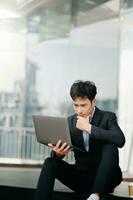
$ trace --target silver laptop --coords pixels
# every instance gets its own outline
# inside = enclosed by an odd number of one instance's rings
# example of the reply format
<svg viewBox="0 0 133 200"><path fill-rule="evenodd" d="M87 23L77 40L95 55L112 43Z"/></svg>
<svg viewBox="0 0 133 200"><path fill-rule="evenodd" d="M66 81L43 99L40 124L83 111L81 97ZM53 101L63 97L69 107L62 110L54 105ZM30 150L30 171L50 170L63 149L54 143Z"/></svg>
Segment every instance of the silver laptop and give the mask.
<svg viewBox="0 0 133 200"><path fill-rule="evenodd" d="M61 140L63 144L65 142L70 146L72 146L71 141L69 130L68 119L67 117L59 117L43 116L35 115L34 114L33 119L35 130L36 135L38 142L48 145L46 144L50 143L55 144L60 140Z"/></svg>

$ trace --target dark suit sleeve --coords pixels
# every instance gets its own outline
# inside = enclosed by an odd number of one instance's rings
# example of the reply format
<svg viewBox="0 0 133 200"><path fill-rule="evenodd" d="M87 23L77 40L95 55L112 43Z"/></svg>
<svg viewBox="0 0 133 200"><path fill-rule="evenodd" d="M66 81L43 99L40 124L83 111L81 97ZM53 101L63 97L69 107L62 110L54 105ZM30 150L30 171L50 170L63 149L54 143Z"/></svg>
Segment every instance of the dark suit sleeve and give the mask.
<svg viewBox="0 0 133 200"><path fill-rule="evenodd" d="M60 156L62 157L57 156L53 150L52 150L50 154L50 155L53 159L60 160L64 158L66 156Z"/></svg>
<svg viewBox="0 0 133 200"><path fill-rule="evenodd" d="M117 123L116 115L113 112L111 116L110 115L107 121L107 126L108 128L106 129L98 127L94 125L92 125L92 128L90 136L95 139L100 140L104 142L107 142L115 144L118 147L123 147L125 143L125 138L123 133Z"/></svg>

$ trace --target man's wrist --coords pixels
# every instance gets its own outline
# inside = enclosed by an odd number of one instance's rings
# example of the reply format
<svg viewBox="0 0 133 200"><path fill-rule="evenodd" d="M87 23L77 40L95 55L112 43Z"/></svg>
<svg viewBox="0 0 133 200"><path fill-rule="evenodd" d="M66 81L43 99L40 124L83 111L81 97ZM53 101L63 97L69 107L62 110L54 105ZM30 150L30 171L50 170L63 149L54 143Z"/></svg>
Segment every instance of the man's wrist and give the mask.
<svg viewBox="0 0 133 200"><path fill-rule="evenodd" d="M92 126L90 123L87 128L87 132L90 134L91 134L91 130Z"/></svg>
<svg viewBox="0 0 133 200"><path fill-rule="evenodd" d="M51 153L51 157L54 159L59 160L63 158L65 156L60 156L55 153L56 152L52 150Z"/></svg>

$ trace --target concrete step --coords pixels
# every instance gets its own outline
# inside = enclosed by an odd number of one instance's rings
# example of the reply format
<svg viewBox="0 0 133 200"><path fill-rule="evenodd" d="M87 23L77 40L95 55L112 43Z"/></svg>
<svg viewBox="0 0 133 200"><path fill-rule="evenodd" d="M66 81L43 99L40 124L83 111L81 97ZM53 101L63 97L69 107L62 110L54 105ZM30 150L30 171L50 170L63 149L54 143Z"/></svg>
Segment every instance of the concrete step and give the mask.
<svg viewBox="0 0 133 200"><path fill-rule="evenodd" d="M33 200L33 198L35 191L38 179L40 172L40 168L36 169L35 168L17 167L0 167L0 199L5 200ZM81 198L74 193L68 188L56 180L54 189L53 200L82 200ZM128 192L128 185L129 183L124 181L116 188L113 194L114 195L110 195L102 197L102 200L122 200L133 199L129 197Z"/></svg>
<svg viewBox="0 0 133 200"><path fill-rule="evenodd" d="M78 194L72 193L58 192L54 192L52 200L86 200L86 198L82 198L77 195ZM102 195L100 200L133 200L133 198L127 197L123 197L112 195Z"/></svg>
<svg viewBox="0 0 133 200"><path fill-rule="evenodd" d="M14 187L0 186L0 199L3 200L33 200L34 195L35 193L35 189L20 188ZM53 195L52 200L87 200L83 198L82 198L75 193L73 192L60 192L54 191ZM101 197L101 200L133 200L133 198L126 197L122 197L113 195L105 195Z"/></svg>

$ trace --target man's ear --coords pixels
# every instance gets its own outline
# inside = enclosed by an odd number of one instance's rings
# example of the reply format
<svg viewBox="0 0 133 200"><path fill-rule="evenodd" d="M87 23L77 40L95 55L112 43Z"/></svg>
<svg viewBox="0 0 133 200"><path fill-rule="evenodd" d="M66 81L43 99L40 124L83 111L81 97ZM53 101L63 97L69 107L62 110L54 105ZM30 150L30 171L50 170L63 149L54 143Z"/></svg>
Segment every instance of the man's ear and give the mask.
<svg viewBox="0 0 133 200"><path fill-rule="evenodd" d="M95 97L92 101L92 106L95 107L96 105L96 99Z"/></svg>

